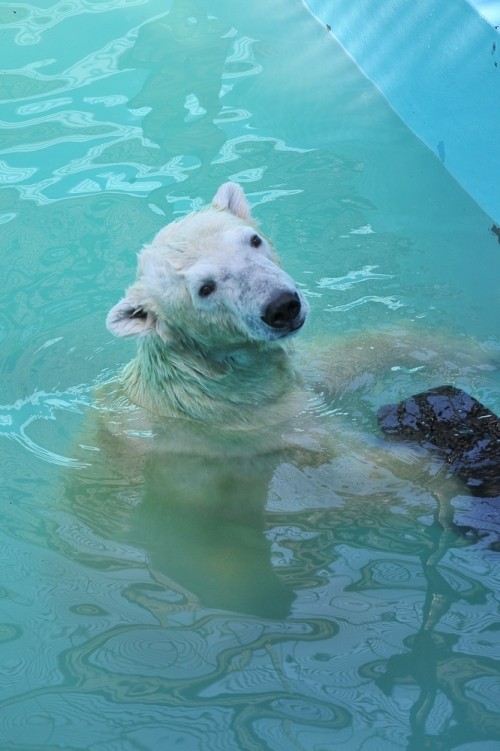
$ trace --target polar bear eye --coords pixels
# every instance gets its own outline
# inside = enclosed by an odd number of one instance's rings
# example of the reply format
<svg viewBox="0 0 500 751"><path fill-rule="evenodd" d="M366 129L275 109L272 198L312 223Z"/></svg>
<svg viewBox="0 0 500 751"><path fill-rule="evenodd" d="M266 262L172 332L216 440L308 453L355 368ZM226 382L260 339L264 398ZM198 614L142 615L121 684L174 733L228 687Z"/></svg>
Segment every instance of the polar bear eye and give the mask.
<svg viewBox="0 0 500 751"><path fill-rule="evenodd" d="M252 247L257 248L261 246L262 244L262 239L256 234L254 234L250 239L250 243Z"/></svg>
<svg viewBox="0 0 500 751"><path fill-rule="evenodd" d="M215 290L216 286L215 282L211 281L207 282L206 282L199 288L198 293L200 297L207 297L212 294Z"/></svg>
<svg viewBox="0 0 500 751"><path fill-rule="evenodd" d="M139 307L134 309L130 312L129 318L133 319L147 319L147 313L143 308Z"/></svg>

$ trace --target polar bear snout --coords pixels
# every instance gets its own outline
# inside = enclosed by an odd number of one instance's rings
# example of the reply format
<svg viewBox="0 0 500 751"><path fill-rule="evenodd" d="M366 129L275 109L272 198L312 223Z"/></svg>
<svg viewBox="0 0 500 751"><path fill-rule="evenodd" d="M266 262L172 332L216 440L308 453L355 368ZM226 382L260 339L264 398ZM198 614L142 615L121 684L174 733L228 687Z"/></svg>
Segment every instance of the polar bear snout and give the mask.
<svg viewBox="0 0 500 751"><path fill-rule="evenodd" d="M261 318L267 325L276 330L280 330L284 333L288 333L299 329L303 324L305 320L305 316L299 295L295 292L281 291L268 304Z"/></svg>

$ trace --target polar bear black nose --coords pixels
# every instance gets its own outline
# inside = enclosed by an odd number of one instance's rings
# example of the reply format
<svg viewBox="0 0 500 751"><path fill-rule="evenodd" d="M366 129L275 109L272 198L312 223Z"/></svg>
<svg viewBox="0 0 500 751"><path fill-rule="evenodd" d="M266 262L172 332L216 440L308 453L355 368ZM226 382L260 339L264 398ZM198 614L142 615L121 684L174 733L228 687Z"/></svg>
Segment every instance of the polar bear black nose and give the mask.
<svg viewBox="0 0 500 751"><path fill-rule="evenodd" d="M296 292L282 292L269 303L262 318L263 321L270 326L277 329L284 328L290 328L293 323L297 318L301 310L301 305L299 297Z"/></svg>

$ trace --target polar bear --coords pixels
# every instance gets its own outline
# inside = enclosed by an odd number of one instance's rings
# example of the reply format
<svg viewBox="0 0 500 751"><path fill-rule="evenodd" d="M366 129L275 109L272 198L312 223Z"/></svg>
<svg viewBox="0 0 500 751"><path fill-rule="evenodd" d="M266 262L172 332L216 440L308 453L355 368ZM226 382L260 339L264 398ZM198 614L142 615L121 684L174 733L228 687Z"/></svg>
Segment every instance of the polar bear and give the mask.
<svg viewBox="0 0 500 751"><path fill-rule="evenodd" d="M139 336L138 354L121 375L124 393L131 401L156 417L198 420L232 429L264 426L287 418L296 407L299 377L291 361L287 343L302 328L308 313L308 304L298 285L281 267L274 247L256 225L241 186L228 181L219 188L210 207L166 226L140 254L136 280L119 303L112 308L107 318L107 328L117 336Z"/></svg>
<svg viewBox="0 0 500 751"><path fill-rule="evenodd" d="M391 498L395 488L405 487L399 477L410 475L409 493L422 472L405 456L365 434L340 424L330 404L339 382L350 382L357 373L376 372L398 361L420 365L418 349L405 335L363 338L326 347L326 358L299 358L292 343L305 324L310 308L299 285L281 268L276 251L253 217L241 186L228 181L218 189L210 206L166 226L139 255L136 280L107 316L108 330L119 337L138 337L138 352L117 378L99 387L88 428L83 432L80 447L89 470L80 472L69 492L78 515L101 534L147 551L149 569L157 581L172 580L209 606L280 618L288 614L294 595L271 563L271 544L264 534L270 487L286 510L290 498L309 498L326 508L340 508L345 500L366 504L372 496L383 514L380 498Z"/></svg>
<svg viewBox="0 0 500 751"><path fill-rule="evenodd" d="M119 337L138 337L138 353L121 374L119 390L113 387L113 398L123 397L155 421L182 417L185 423L175 423L178 432L194 421L197 433L203 425L232 432L247 431L282 425L314 407L315 391L327 397L361 373L387 369L388 362L421 366L422 348L418 335L370 332L343 342L337 341L325 358L318 355L314 364L306 358L298 366L290 342L303 327L310 308L298 284L282 268L272 242L259 230L241 186L229 181L219 187L210 206L167 225L139 255L136 280L107 316L108 331ZM427 366L430 352L423 354ZM439 359L435 350L429 357Z"/></svg>

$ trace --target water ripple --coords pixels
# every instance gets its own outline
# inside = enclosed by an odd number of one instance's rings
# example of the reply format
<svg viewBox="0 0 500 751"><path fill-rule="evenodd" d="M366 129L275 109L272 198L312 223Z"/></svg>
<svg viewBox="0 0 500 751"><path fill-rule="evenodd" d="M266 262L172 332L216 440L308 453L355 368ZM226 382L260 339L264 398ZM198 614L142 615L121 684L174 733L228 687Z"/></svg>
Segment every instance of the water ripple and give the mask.
<svg viewBox="0 0 500 751"><path fill-rule="evenodd" d="M250 37L242 36L234 40L233 45L233 53L227 56L225 62L222 80L227 80L260 74L263 69L262 65L256 61L253 51L253 47L257 41Z"/></svg>
<svg viewBox="0 0 500 751"><path fill-rule="evenodd" d="M405 306L395 296L385 296L367 295L342 305L332 306L327 306L326 309L329 312L345 312L359 306L371 303L375 303L384 305L393 311Z"/></svg>
<svg viewBox="0 0 500 751"><path fill-rule="evenodd" d="M40 118L24 121L21 128L18 123L0 122L0 128L2 132L2 147L1 152L5 153L28 152L35 151L69 141L88 141L105 136L130 133L130 129L124 129L112 123L97 122L92 114L82 111L68 110ZM30 139L28 143L24 136L23 128L29 128Z"/></svg>
<svg viewBox="0 0 500 751"><path fill-rule="evenodd" d="M317 283L318 288L324 288L343 291L351 289L354 285L362 282L374 280L389 279L393 278L393 275L380 273L372 273L375 269L380 268L377 266L365 266L359 270L351 271L342 277L332 278L321 278Z"/></svg>
<svg viewBox="0 0 500 751"><path fill-rule="evenodd" d="M489 676L483 676L468 681L465 687L465 695L471 700L480 702L487 710L493 713L497 713L500 706L500 681L498 676L491 675Z"/></svg>
<svg viewBox="0 0 500 751"><path fill-rule="evenodd" d="M20 182L29 178L37 172L37 168L19 167L15 168L11 167L5 162L0 160L0 185L6 185Z"/></svg>
<svg viewBox="0 0 500 751"><path fill-rule="evenodd" d="M54 99L48 99L44 101L27 104L17 107L17 113L23 116L29 116L39 114L48 111L57 107L64 106L72 104L72 99L69 97L61 97Z"/></svg>
<svg viewBox="0 0 500 751"><path fill-rule="evenodd" d="M27 431L34 422L41 420L55 420L57 411L62 410L66 412L82 414L82 408L90 405L89 387L79 387L63 392L48 393L41 391L36 392L27 398L18 400L13 405L0 405L0 436L8 438L17 442L31 453L44 461L61 466L81 468L87 465L76 460L61 455L39 444L30 437Z"/></svg>
<svg viewBox="0 0 500 751"><path fill-rule="evenodd" d="M246 145L250 147L254 144L264 144L272 145L273 150L296 153L307 153L308 150L290 146L285 143L282 139L270 137L260 137L256 135L242 135L234 138L227 139L220 149L220 155L213 160L214 165L215 164L238 160L242 156L238 151L239 148L244 152Z"/></svg>
<svg viewBox="0 0 500 751"><path fill-rule="evenodd" d="M16 43L21 46L38 44L43 33L69 18L87 13L96 14L138 5L143 5L145 0L60 0L47 9L28 4L19 4L15 20L11 17L7 24L4 19L0 19L0 28L7 27L19 29L15 39Z"/></svg>

